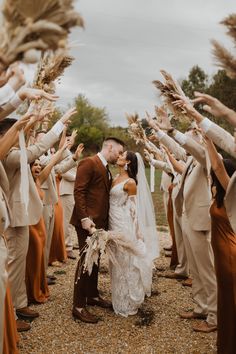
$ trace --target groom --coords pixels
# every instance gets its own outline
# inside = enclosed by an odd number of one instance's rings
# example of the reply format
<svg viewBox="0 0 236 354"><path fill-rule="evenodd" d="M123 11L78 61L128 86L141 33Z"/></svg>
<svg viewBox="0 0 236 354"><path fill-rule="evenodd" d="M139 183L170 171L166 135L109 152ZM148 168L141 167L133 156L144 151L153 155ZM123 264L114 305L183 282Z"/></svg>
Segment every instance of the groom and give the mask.
<svg viewBox="0 0 236 354"><path fill-rule="evenodd" d="M101 151L97 155L83 159L78 165L74 189L74 194L75 204L71 220L71 224L75 226L78 238L80 253L86 243L86 239L91 233L92 227L101 228L107 230L108 226L109 202L109 194L112 181L112 177L107 163L115 164L118 158L123 152L124 143L120 140L113 137L109 137L104 140ZM79 269L83 261L84 257L83 255L78 262L75 277L73 305L72 313L74 317L79 319L84 322L91 323L98 323L98 318L87 310L86 305L96 305L105 308L111 307L110 302L106 301L100 297L97 289L98 283L98 266L94 265L90 276L82 271L78 280Z"/></svg>

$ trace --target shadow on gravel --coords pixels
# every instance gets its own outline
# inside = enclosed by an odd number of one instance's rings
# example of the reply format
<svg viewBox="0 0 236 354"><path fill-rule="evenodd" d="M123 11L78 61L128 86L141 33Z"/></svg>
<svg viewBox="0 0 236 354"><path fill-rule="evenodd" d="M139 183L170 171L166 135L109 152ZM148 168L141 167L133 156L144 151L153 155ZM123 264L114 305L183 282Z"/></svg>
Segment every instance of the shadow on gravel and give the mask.
<svg viewBox="0 0 236 354"><path fill-rule="evenodd" d="M135 326L141 327L144 326L149 326L153 323L155 315L154 311L152 309L143 307L144 308L140 308L137 314L138 318L139 317L135 322Z"/></svg>

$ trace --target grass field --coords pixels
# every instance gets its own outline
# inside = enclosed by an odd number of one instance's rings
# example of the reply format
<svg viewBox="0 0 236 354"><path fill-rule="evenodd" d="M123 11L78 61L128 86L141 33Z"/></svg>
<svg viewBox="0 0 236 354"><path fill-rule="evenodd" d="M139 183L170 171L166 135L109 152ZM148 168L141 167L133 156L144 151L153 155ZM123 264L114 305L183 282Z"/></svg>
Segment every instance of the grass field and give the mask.
<svg viewBox="0 0 236 354"><path fill-rule="evenodd" d="M152 193L153 200L156 216L157 225L158 227L163 226L167 226L167 222L164 210L162 193L160 190L161 175L161 171L159 170L155 170L155 191L156 192ZM146 168L146 174L149 185L150 185L150 168ZM111 168L112 175L114 176L118 173L116 168Z"/></svg>

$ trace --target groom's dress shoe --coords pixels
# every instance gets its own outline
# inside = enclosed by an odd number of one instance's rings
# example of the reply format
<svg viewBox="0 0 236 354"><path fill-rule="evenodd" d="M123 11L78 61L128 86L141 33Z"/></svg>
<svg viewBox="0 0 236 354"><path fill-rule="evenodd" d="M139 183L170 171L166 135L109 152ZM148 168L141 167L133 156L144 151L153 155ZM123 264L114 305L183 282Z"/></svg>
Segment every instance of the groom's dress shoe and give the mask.
<svg viewBox="0 0 236 354"><path fill-rule="evenodd" d="M112 308L112 305L110 301L105 300L100 297L96 298L88 298L87 301L87 305L92 306L98 306L104 308Z"/></svg>
<svg viewBox="0 0 236 354"><path fill-rule="evenodd" d="M81 320L82 322L91 323L96 323L98 322L98 318L94 315L89 312L86 308L81 308L83 309L79 310L75 308L73 308L72 313L74 318Z"/></svg>

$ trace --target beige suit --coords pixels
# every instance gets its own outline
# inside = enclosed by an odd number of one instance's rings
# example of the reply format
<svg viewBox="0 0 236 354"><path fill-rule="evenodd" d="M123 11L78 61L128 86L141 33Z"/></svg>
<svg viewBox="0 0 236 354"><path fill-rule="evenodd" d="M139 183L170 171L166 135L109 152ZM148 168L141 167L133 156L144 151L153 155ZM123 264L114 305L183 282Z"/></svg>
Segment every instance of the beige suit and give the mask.
<svg viewBox="0 0 236 354"><path fill-rule="evenodd" d="M67 252L71 251L73 250L73 246L72 235L74 229L73 225L70 224L70 221L72 214L74 206L74 184L76 176L76 166L61 175L62 178L60 184L60 198L62 203L63 209L64 232L65 236L65 243Z"/></svg>
<svg viewBox="0 0 236 354"><path fill-rule="evenodd" d="M45 256L45 268L47 271L52 238L54 226L54 206L58 200L57 189L55 175L58 174L62 175L77 164L72 158L69 151L65 151L63 155L64 159L58 164L53 168L47 180L43 183L41 187L44 192L43 207L43 215L46 229L47 239L46 237ZM50 160L50 156L45 156L45 155L40 158L40 160L43 166L46 166Z"/></svg>
<svg viewBox="0 0 236 354"><path fill-rule="evenodd" d="M26 257L28 249L29 235L28 225L36 224L39 220L42 214L42 203L40 199L30 170L30 166L28 164L29 190L29 203L27 213L21 200L20 191L21 174L20 169L20 150L15 148L10 150L3 162L9 181L11 188L9 194L9 203L12 214L11 223L6 232L6 236L9 253L8 262L9 278L14 308L19 309L27 306L27 297L25 283L25 275ZM33 162L53 145L58 140L58 136L53 131L49 131L40 142L26 148L28 163L29 164Z"/></svg>
<svg viewBox="0 0 236 354"><path fill-rule="evenodd" d="M182 217L182 228L183 236L185 240L187 255L193 280L192 293L196 305L193 312L204 314L208 314L207 320L209 324L216 325L217 299L217 292L213 253L211 245L210 228L210 218L209 209L211 201L211 196L209 183L205 150L202 146L187 136L186 141L183 146L193 157L189 158L184 172L182 175L180 187L177 195L175 199L175 205L177 214Z"/></svg>
<svg viewBox="0 0 236 354"><path fill-rule="evenodd" d="M8 277L7 270L7 248L5 240L3 234L10 221L10 216L9 209L7 201L6 193L8 193L8 182L6 174L1 162L0 163L0 353L2 353L3 342L4 324L4 320L5 298L7 281Z"/></svg>
<svg viewBox="0 0 236 354"><path fill-rule="evenodd" d="M177 214L175 206L175 198L178 193L180 185L179 184L180 176L175 178L174 184L176 184L172 191L173 213L174 225L176 244L178 259L179 263L175 270L176 274L184 276L189 276L189 265L187 257L187 253L186 251L187 245L183 237L182 230L182 214ZM185 149L178 143L172 138L165 133L161 132L161 134L159 138L161 143L166 146L168 150L172 152L177 160L186 161L187 159L187 154Z"/></svg>

